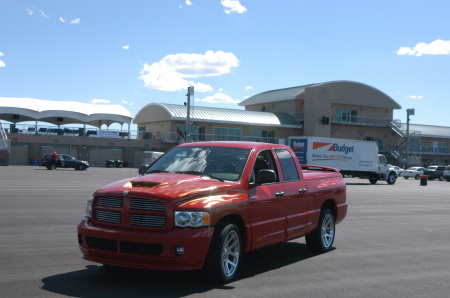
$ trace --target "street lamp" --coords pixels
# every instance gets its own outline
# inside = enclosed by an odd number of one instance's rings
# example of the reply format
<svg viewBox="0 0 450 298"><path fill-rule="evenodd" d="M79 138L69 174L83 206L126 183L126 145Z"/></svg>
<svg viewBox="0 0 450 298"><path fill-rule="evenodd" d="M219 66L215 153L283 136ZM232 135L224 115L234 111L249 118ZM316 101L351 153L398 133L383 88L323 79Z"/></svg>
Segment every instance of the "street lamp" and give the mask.
<svg viewBox="0 0 450 298"><path fill-rule="evenodd" d="M194 86L190 86L189 88L188 86L188 91L186 95L187 97L187 111L186 128L185 142L190 142L190 123L191 125L190 118L190 98L191 94L193 97L194 93Z"/></svg>
<svg viewBox="0 0 450 298"><path fill-rule="evenodd" d="M407 114L407 122L406 139L406 157L405 168L406 170L409 160L409 127L410 117L408 116L415 115L415 109L408 109L406 110Z"/></svg>

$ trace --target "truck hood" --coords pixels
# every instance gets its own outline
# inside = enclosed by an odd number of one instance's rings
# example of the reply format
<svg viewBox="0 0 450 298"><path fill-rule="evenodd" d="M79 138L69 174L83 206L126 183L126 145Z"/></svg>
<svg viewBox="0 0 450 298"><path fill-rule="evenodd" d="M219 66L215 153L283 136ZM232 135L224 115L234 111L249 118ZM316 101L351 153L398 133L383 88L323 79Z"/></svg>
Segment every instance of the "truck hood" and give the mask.
<svg viewBox="0 0 450 298"><path fill-rule="evenodd" d="M146 197L150 196L173 201L181 201L188 200L195 197L216 194L219 192L226 192L230 190L236 190L236 183L232 182L224 182L194 175L166 173L156 173L134 178L122 180L112 183L96 191L94 196L105 195L119 196L124 195L142 197Z"/></svg>

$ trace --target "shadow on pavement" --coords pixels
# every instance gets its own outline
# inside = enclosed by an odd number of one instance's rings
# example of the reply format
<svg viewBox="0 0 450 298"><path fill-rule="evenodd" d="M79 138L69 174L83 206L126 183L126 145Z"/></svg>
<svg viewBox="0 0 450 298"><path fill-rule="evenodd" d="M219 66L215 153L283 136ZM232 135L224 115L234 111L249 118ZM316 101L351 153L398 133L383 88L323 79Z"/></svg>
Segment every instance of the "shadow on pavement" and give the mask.
<svg viewBox="0 0 450 298"><path fill-rule="evenodd" d="M152 296L177 297L203 293L215 289L234 289L233 283L226 285L218 285L202 280L200 271L154 271L117 268L99 265L88 265L85 269L51 276L42 279L43 284L42 289L53 293L70 296L79 297L129 297ZM287 242L245 254L242 259L236 281L247 278L292 264L312 257L305 245L297 242Z"/></svg>

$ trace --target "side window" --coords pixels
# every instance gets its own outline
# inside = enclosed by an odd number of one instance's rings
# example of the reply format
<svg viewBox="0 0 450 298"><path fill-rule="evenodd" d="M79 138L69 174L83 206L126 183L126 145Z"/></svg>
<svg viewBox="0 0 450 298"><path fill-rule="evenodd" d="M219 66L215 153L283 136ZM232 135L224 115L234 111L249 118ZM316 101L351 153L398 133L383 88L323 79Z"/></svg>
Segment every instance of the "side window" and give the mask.
<svg viewBox="0 0 450 298"><path fill-rule="evenodd" d="M292 156L287 149L275 149L276 153L280 162L281 167L284 179L284 181L297 181L299 180L299 176L298 171Z"/></svg>
<svg viewBox="0 0 450 298"><path fill-rule="evenodd" d="M263 169L269 169L274 171L276 175L276 182L279 182L279 176L277 170L277 169L273 155L271 151L269 150L264 150L259 153L257 157L256 161L254 165L252 175L250 179L250 182L255 182L259 171Z"/></svg>

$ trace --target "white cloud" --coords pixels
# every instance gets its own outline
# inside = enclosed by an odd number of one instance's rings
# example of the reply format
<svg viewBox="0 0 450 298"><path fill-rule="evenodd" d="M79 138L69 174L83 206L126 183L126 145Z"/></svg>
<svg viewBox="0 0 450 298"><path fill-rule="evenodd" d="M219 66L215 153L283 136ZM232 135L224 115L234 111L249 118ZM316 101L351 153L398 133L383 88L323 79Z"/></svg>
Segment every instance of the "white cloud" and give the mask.
<svg viewBox="0 0 450 298"><path fill-rule="evenodd" d="M221 0L221 4L225 7L225 13L229 14L233 12L235 12L241 14L247 11L247 9L243 6L240 4L239 0Z"/></svg>
<svg viewBox="0 0 450 298"><path fill-rule="evenodd" d="M186 5L191 6L189 5L193 5L192 4L190 0L186 0Z"/></svg>
<svg viewBox="0 0 450 298"><path fill-rule="evenodd" d="M417 44L414 48L406 47L402 47L397 51L397 55L413 55L417 56L428 55L450 55L450 40L446 41L438 39L428 44L422 42Z"/></svg>
<svg viewBox="0 0 450 298"><path fill-rule="evenodd" d="M165 91L179 91L193 85L198 92L212 91L212 87L208 85L200 83L194 83L185 79L203 77L218 76L232 72L230 68L239 66L239 61L233 53L226 53L222 51L208 51L203 54L189 54L183 53L172 55L168 55L161 60L150 65L145 63L141 70L139 79L144 80L144 87Z"/></svg>
<svg viewBox="0 0 450 298"><path fill-rule="evenodd" d="M7 66L6 65L1 59L0 61L0 68L3 67ZM3 53L3 52L0 52L0 57L5 55Z"/></svg>
<svg viewBox="0 0 450 298"><path fill-rule="evenodd" d="M195 101L202 102L213 103L213 104L217 103L228 104L237 104L241 101L237 100L235 100L229 96L222 93L217 93L211 96L208 96L202 99L197 99L196 97Z"/></svg>
<svg viewBox="0 0 450 298"><path fill-rule="evenodd" d="M49 16L42 10L40 10L40 16L45 18L49 18Z"/></svg>
<svg viewBox="0 0 450 298"><path fill-rule="evenodd" d="M225 90L223 88L219 88L218 91L219 92L223 92Z"/></svg>
<svg viewBox="0 0 450 298"><path fill-rule="evenodd" d="M109 104L110 102L110 100L100 99L94 99L89 102L93 104L102 103Z"/></svg>
<svg viewBox="0 0 450 298"><path fill-rule="evenodd" d="M26 10L28 15L32 15L36 12L32 9L27 8Z"/></svg>
<svg viewBox="0 0 450 298"><path fill-rule="evenodd" d="M77 19L74 19L69 23L74 24L79 24L80 22L80 18L75 18Z"/></svg>
<svg viewBox="0 0 450 298"><path fill-rule="evenodd" d="M122 46L122 49L127 50L129 50L130 46L128 45L124 45L126 46Z"/></svg>
<svg viewBox="0 0 450 298"><path fill-rule="evenodd" d="M132 105L136 104L133 102L129 102L125 100L121 100L122 103L128 105L132 106Z"/></svg>
<svg viewBox="0 0 450 298"><path fill-rule="evenodd" d="M245 91L251 90L254 88L251 86L246 86L245 89Z"/></svg>
<svg viewBox="0 0 450 298"><path fill-rule="evenodd" d="M424 96L412 95L408 96L407 97L407 98L414 99L419 99L419 100L424 98Z"/></svg>
<svg viewBox="0 0 450 298"><path fill-rule="evenodd" d="M59 17L59 20L63 23L67 22L61 17Z"/></svg>

